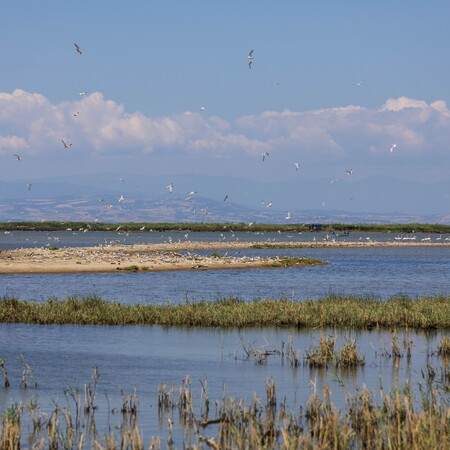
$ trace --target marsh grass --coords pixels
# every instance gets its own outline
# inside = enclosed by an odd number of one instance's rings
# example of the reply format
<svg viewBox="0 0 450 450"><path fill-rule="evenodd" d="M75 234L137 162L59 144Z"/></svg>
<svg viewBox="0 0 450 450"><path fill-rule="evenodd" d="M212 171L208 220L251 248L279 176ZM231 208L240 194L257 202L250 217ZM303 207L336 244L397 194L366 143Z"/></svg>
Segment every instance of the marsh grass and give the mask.
<svg viewBox="0 0 450 450"><path fill-rule="evenodd" d="M158 406L163 410L161 420L167 419L167 435L150 438L145 446L143 434L138 425L139 414L137 394L123 395L122 421L120 427L112 427L108 433L101 436L95 426L86 426L84 415L74 420L71 407L61 408L56 402L53 410L48 415L41 411L38 405L34 406L35 413L47 418L44 425L27 436L20 423L27 420L21 403L12 404L2 415L0 434L0 448L7 450L20 450L22 441L27 440L30 449L73 449L90 448L110 450L117 449L161 449L164 441L167 448L214 449L238 448L243 449L331 449L341 450L361 448L373 449L424 450L447 448L450 437L449 408L445 399L433 383L420 388L419 406L414 400L414 390L407 384L402 388L396 388L387 394L381 392L379 403L375 399L375 395L364 387L354 394L347 394L344 410L340 410L331 402L331 392L329 386L325 385L321 396L317 393L315 387L304 407L291 411L285 402L277 403L275 382L269 378L266 382L266 402L255 394L250 402L228 396L224 393L222 400L217 400L209 418L205 417L206 383L202 383L200 406L195 400L190 380L187 376L178 390L178 401L174 401L175 387L161 384L158 390ZM175 437L173 411L178 411L178 428L185 431ZM93 412L89 416L91 423L96 421Z"/></svg>
<svg viewBox="0 0 450 450"><path fill-rule="evenodd" d="M295 327L299 328L306 327L377 328L450 329L450 296L425 297L414 299L402 297L394 297L385 301L364 297L331 295L318 300L293 301L287 298L276 300L257 300L245 302L236 298L228 298L211 301L187 302L182 304L154 305L135 304L131 305L109 302L94 296L85 298L69 297L63 300L52 298L43 303L24 301L5 296L0 302L0 323L72 324L119 325L151 325L197 327Z"/></svg>
<svg viewBox="0 0 450 450"><path fill-rule="evenodd" d="M450 337L444 336L446 337L443 337L438 346L438 350L437 351L438 355L445 357L450 357Z"/></svg>

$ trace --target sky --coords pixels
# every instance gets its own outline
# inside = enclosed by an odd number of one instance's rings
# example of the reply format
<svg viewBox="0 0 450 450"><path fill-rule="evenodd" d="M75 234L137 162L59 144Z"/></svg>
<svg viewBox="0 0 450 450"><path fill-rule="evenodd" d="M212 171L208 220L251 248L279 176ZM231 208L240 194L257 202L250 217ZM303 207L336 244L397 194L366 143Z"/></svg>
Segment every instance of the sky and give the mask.
<svg viewBox="0 0 450 450"><path fill-rule="evenodd" d="M3 4L0 19L0 181L36 181L58 176L117 174L124 177L167 175L167 183L178 174L203 174L220 177L220 184L239 176L263 184L304 179L333 185L333 180L351 182L391 179L399 184L412 182L430 185L450 182L450 60L448 56L450 3L444 0L418 1L282 1L255 0L222 2L210 0L121 1L107 0L69 2L57 0L19 0ZM433 212L449 213L450 193L446 191L414 206L418 214L433 205ZM380 181L376 194L386 198L386 210L396 210L386 186ZM80 47L82 54L77 53L75 43ZM253 48L253 60L247 57Z"/></svg>

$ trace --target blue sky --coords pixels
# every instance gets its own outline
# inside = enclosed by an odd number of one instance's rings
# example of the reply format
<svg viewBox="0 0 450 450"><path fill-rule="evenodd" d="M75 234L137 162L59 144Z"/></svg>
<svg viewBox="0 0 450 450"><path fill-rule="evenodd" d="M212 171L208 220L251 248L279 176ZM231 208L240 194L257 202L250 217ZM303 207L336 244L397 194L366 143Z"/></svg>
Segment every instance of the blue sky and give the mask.
<svg viewBox="0 0 450 450"><path fill-rule="evenodd" d="M450 181L450 61L448 55L450 3L446 1L283 1L218 2L214 1L91 1L67 2L42 0L5 2L0 19L0 180L34 180L59 175L110 173L156 175L190 173L243 177L261 181L291 180L297 176L330 184L332 179L359 181L373 177L428 183ZM434 200L438 211L449 212L450 193L444 192ZM247 53L254 48L252 69L248 67ZM76 54L74 42L82 48L83 55ZM60 140L72 143L70 149L64 149ZM300 171L295 171L294 162L300 163ZM270 153L263 163L261 153Z"/></svg>

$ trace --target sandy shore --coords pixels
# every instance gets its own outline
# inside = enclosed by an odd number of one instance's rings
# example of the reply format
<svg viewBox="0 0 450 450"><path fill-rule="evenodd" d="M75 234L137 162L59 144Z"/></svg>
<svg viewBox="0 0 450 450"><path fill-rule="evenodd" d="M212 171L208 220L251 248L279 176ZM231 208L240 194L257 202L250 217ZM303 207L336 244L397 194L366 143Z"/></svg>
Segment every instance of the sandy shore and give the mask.
<svg viewBox="0 0 450 450"><path fill-rule="evenodd" d="M211 250L211 254L218 250L232 250L262 246L298 248L396 246L450 246L450 243L408 242L327 242L329 241L295 243L291 242L268 243L264 242L191 242L139 245L86 247L52 249L46 248L37 248L0 251L0 273L4 274L19 273L67 273L112 272L129 270L134 266L135 270L147 271L206 270L273 267L277 259L258 257L234 257L201 256L195 254L195 250Z"/></svg>

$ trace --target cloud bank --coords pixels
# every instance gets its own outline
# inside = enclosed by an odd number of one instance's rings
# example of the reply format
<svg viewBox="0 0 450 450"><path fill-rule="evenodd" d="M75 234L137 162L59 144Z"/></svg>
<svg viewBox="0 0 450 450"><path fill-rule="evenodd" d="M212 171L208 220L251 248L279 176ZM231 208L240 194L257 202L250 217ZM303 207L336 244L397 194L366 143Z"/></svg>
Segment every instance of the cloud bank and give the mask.
<svg viewBox="0 0 450 450"><path fill-rule="evenodd" d="M232 151L256 156L264 152L272 154L295 153L300 158L325 158L346 161L366 161L371 158L388 158L392 144L397 143L396 152L417 160L434 158L449 161L448 144L450 140L450 112L445 102L439 99L431 103L420 100L403 97L388 100L378 108L372 109L360 106L349 106L301 112L288 110L280 111L264 111L259 114L240 117L230 122L217 116L208 116L208 110L194 112L190 111L165 117L149 117L139 112L128 113L124 106L106 98L99 92L81 96L76 101L54 104L42 95L17 89L11 93L0 93L0 157L19 152L34 154L50 153L62 150L61 140L70 141L76 151L107 154L128 153L204 153L211 157L222 157Z"/></svg>

